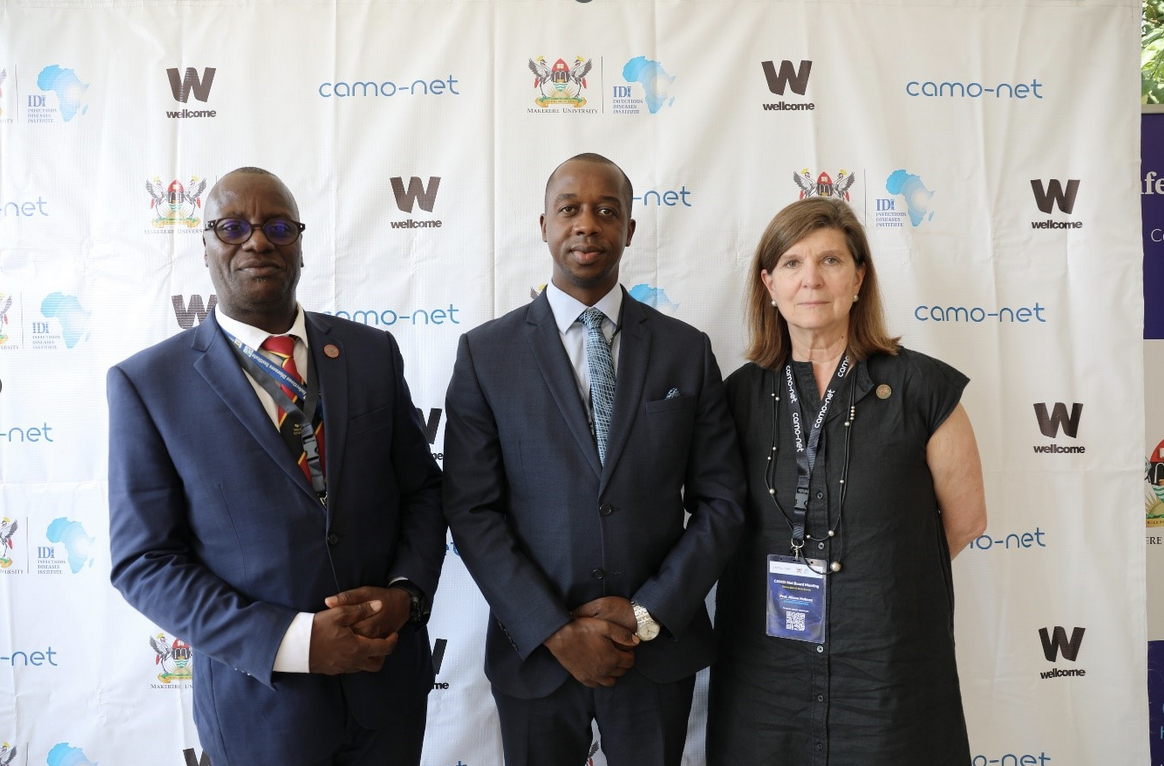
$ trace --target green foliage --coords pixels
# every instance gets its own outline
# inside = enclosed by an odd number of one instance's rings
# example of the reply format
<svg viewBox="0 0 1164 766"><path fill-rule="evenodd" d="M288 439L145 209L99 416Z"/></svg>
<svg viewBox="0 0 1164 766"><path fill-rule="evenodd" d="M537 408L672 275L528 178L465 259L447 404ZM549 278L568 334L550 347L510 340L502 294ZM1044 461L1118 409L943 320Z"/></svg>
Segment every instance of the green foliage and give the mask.
<svg viewBox="0 0 1164 766"><path fill-rule="evenodd" d="M1141 67L1142 85L1141 102L1147 104L1164 104L1164 0L1144 0L1142 18L1142 46Z"/></svg>

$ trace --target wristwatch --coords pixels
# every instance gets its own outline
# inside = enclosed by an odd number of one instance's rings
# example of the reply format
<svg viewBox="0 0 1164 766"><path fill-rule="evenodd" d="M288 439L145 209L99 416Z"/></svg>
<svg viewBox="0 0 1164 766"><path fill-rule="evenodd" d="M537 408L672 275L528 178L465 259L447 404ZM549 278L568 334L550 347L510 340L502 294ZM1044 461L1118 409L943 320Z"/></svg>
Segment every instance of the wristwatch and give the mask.
<svg viewBox="0 0 1164 766"><path fill-rule="evenodd" d="M425 625L429 618L431 610L423 593L416 585L407 580L399 580L390 584L389 587L401 589L408 595L410 603L409 623L416 625Z"/></svg>
<svg viewBox="0 0 1164 766"><path fill-rule="evenodd" d="M657 637L660 633L661 627L644 606L632 601L631 603L637 623L637 630L635 635L643 641L649 641Z"/></svg>

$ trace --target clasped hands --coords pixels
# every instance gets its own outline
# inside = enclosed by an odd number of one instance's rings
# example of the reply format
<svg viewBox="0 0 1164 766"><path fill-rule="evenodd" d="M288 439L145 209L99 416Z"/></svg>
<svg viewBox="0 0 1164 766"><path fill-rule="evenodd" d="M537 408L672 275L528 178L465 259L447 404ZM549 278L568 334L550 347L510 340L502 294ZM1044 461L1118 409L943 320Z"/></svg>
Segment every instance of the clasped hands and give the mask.
<svg viewBox="0 0 1164 766"><path fill-rule="evenodd" d="M364 671L376 672L383 666L385 657L393 651L398 639L397 633L409 618L410 602L408 594L401 589L363 586L328 597L324 602L328 609L315 613L312 624L309 655L309 672L331 675Z"/></svg>
<svg viewBox="0 0 1164 766"><path fill-rule="evenodd" d="M633 649L641 642L636 635L637 623L630 600L621 597L609 596L591 601L572 610L573 620L554 633L544 644L564 668L578 681L588 687L611 686L634 665Z"/></svg>

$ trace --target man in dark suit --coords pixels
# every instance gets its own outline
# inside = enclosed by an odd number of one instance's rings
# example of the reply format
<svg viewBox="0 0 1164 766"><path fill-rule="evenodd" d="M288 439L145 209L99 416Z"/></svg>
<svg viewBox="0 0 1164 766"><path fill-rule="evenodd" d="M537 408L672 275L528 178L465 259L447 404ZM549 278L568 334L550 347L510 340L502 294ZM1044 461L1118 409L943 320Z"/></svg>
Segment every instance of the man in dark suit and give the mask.
<svg viewBox="0 0 1164 766"><path fill-rule="evenodd" d="M531 303L462 336L446 405L444 504L461 556L491 606L485 665L499 712L506 763L510 766L580 766L591 743L591 722L597 720L603 752L611 766L673 766L681 762L696 672L713 661L712 632L704 600L741 535L744 477L719 371L706 335L631 298L618 284L619 261L634 232L631 183L620 169L601 155L584 154L560 164L548 180L541 229L553 259L552 283Z"/></svg>
<svg viewBox="0 0 1164 766"><path fill-rule="evenodd" d="M392 335L351 322L302 310L295 297L302 261L298 207L284 183L267 171L246 167L225 175L208 194L204 255L219 301L205 322L117 364L108 373L110 420L109 491L112 582L135 608L191 645L194 655L194 716L202 746L216 766L419 763L432 665L425 621L444 558L445 526L440 507L440 477L404 380L401 355Z"/></svg>

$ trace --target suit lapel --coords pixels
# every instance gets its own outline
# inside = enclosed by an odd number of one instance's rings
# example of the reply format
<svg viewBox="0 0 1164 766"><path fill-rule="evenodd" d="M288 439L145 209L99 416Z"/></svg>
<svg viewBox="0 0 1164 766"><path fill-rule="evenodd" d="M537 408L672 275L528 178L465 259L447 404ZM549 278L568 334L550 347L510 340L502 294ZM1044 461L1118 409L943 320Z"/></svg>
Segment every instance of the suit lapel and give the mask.
<svg viewBox="0 0 1164 766"><path fill-rule="evenodd" d="M289 456L288 448L261 404L213 313L195 329L192 350L200 353L194 364L195 371L203 377L211 389L218 395L251 435L284 472L314 499L314 495L301 470Z"/></svg>
<svg viewBox="0 0 1164 766"><path fill-rule="evenodd" d="M580 398L575 376L564 347L549 303L543 291L531 305L527 316L526 337L540 371L563 417L596 476L601 475L602 465L599 461L596 444L591 433L585 407Z"/></svg>
<svg viewBox="0 0 1164 766"><path fill-rule="evenodd" d="M343 465L346 442L348 403L348 360L342 341L335 337L326 316L306 311L305 316L310 353L321 392L321 402L324 430L325 456L325 476L327 481L329 522L335 506L336 494Z"/></svg>
<svg viewBox="0 0 1164 766"><path fill-rule="evenodd" d="M600 492L602 491L621 455L633 426L642 399L651 348L651 334L645 323L647 316L641 305L627 294L624 289L619 356L616 379L615 399Z"/></svg>

